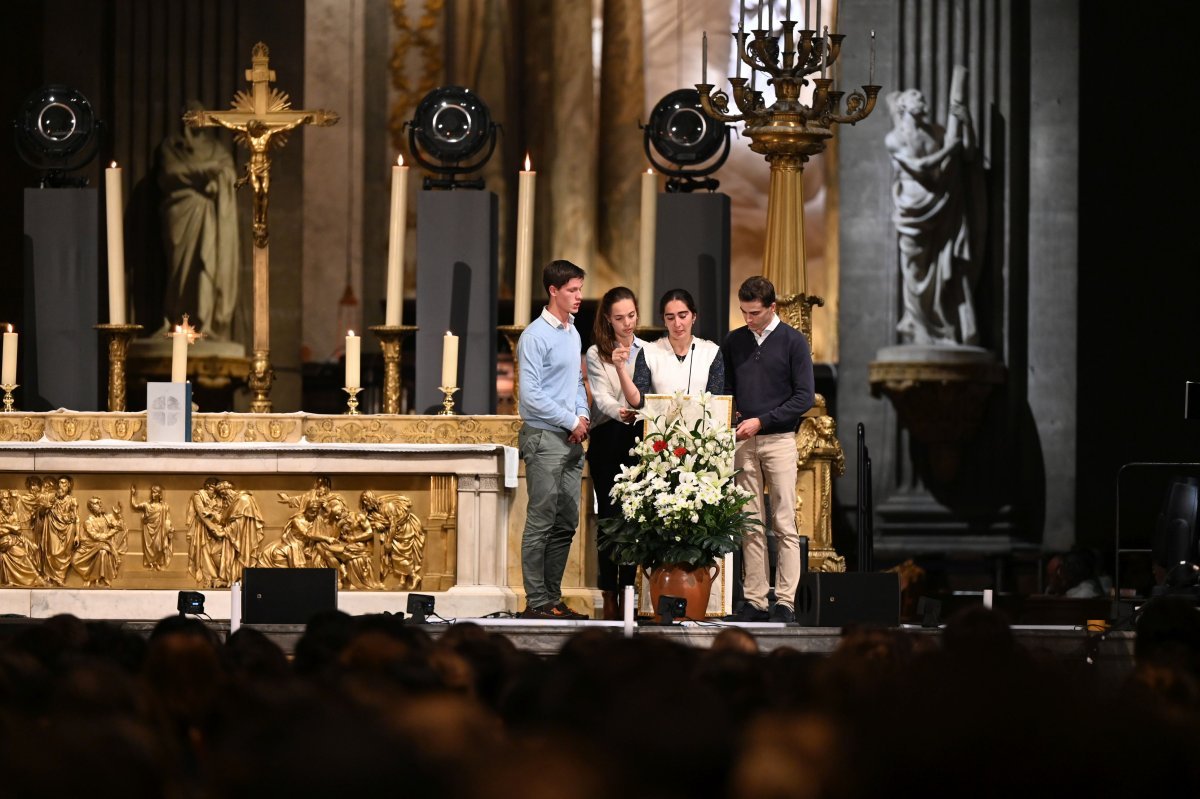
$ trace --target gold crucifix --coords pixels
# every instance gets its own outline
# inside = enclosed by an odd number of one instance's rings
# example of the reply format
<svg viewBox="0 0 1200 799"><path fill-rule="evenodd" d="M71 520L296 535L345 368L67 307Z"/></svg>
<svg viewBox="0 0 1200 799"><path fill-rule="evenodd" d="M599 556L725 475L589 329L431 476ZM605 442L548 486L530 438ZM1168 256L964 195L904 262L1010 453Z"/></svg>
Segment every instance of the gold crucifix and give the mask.
<svg viewBox="0 0 1200 799"><path fill-rule="evenodd" d="M253 192L253 276L254 290L253 355L248 383L254 395L250 405L251 412L262 413L271 412L269 393L273 378L269 360L269 261L267 216L270 188L270 148L282 147L286 142L290 131L303 125L329 126L338 122L339 116L330 110L293 110L287 93L270 86L277 76L269 67L269 52L265 43L260 42L252 49L252 67L244 73L252 85L250 94L242 90L236 92L230 111L195 110L184 113L184 122L191 127L223 127L234 132L235 141L250 152L245 173L237 182L238 188L249 183Z"/></svg>

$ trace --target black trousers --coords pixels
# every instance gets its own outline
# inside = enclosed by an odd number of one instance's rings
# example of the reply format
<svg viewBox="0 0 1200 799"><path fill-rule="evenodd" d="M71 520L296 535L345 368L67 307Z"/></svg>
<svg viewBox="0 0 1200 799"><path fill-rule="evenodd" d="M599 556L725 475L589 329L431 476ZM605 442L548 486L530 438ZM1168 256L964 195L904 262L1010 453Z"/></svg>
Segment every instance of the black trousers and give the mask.
<svg viewBox="0 0 1200 799"><path fill-rule="evenodd" d="M592 429L586 457L597 499L598 519L612 518L620 514L620 507L613 504L609 494L622 465L634 465L637 461L636 456L629 455L641 430L641 423L627 424L611 420ZM598 567L597 584L602 591L619 591L618 566L607 552L599 550L597 560Z"/></svg>

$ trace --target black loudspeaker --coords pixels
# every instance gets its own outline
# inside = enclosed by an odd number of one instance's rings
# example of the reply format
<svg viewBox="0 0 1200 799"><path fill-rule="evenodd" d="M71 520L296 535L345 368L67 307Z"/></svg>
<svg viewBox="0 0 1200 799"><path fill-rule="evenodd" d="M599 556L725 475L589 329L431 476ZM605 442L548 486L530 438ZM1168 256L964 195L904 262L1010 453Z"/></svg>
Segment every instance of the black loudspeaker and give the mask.
<svg viewBox="0 0 1200 799"><path fill-rule="evenodd" d="M802 626L839 627L852 623L898 626L900 614L900 595L899 576L894 573L833 573L807 572L802 576L795 600L795 608L798 624Z"/></svg>
<svg viewBox="0 0 1200 799"><path fill-rule="evenodd" d="M306 624L315 613L337 609L338 570L331 568L248 568L243 571L242 586L242 622L248 624Z"/></svg>

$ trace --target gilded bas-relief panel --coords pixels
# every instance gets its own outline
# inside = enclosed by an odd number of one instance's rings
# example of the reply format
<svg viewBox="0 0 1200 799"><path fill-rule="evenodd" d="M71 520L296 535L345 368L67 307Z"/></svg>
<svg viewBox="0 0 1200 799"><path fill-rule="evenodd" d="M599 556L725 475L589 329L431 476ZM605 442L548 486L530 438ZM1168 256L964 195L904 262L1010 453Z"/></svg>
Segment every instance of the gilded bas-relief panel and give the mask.
<svg viewBox="0 0 1200 799"><path fill-rule="evenodd" d="M246 567L330 567L338 569L342 590L443 591L456 582L457 480L449 475L325 475L119 474L82 472L73 474L8 473L0 477L0 586L159 589L223 588L238 580Z"/></svg>

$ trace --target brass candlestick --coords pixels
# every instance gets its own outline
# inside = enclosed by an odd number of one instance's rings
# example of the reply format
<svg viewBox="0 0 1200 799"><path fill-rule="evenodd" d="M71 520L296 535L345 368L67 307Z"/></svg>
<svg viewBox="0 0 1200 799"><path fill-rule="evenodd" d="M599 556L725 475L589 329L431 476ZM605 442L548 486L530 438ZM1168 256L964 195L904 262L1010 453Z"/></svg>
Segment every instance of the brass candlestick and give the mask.
<svg viewBox="0 0 1200 799"><path fill-rule="evenodd" d="M343 387L343 391L347 392L348 396L347 405L348 409L346 415L359 415L358 406L357 395L362 391L362 387Z"/></svg>
<svg viewBox="0 0 1200 799"><path fill-rule="evenodd" d="M377 325L369 328L379 339L384 360L383 409L384 414L400 414L401 368L401 351L405 337L416 332L419 327L408 325Z"/></svg>
<svg viewBox="0 0 1200 799"><path fill-rule="evenodd" d="M497 326L498 331L504 336L512 354L513 362L513 402L519 404L519 363L518 344L520 336L527 326L514 324Z"/></svg>
<svg viewBox="0 0 1200 799"><path fill-rule="evenodd" d="M250 404L250 413L271 413L272 407L270 396L271 388L274 381L274 373L270 363L268 350L253 350L249 373L247 377L247 384L253 395Z"/></svg>
<svg viewBox="0 0 1200 799"><path fill-rule="evenodd" d="M12 392L17 388L19 384L5 384L0 386L4 393L3 404L3 412L12 412L14 409L14 401Z"/></svg>
<svg viewBox="0 0 1200 799"><path fill-rule="evenodd" d="M439 387L439 390L444 394L443 409L436 415L446 415L451 416L456 415L454 411L454 405L453 394L459 390L458 387Z"/></svg>
<svg viewBox="0 0 1200 799"><path fill-rule="evenodd" d="M113 324L97 324L94 327L107 343L108 363L108 391L107 408L109 412L124 412L126 408L126 367L128 346L134 335L144 328L139 324Z"/></svg>

